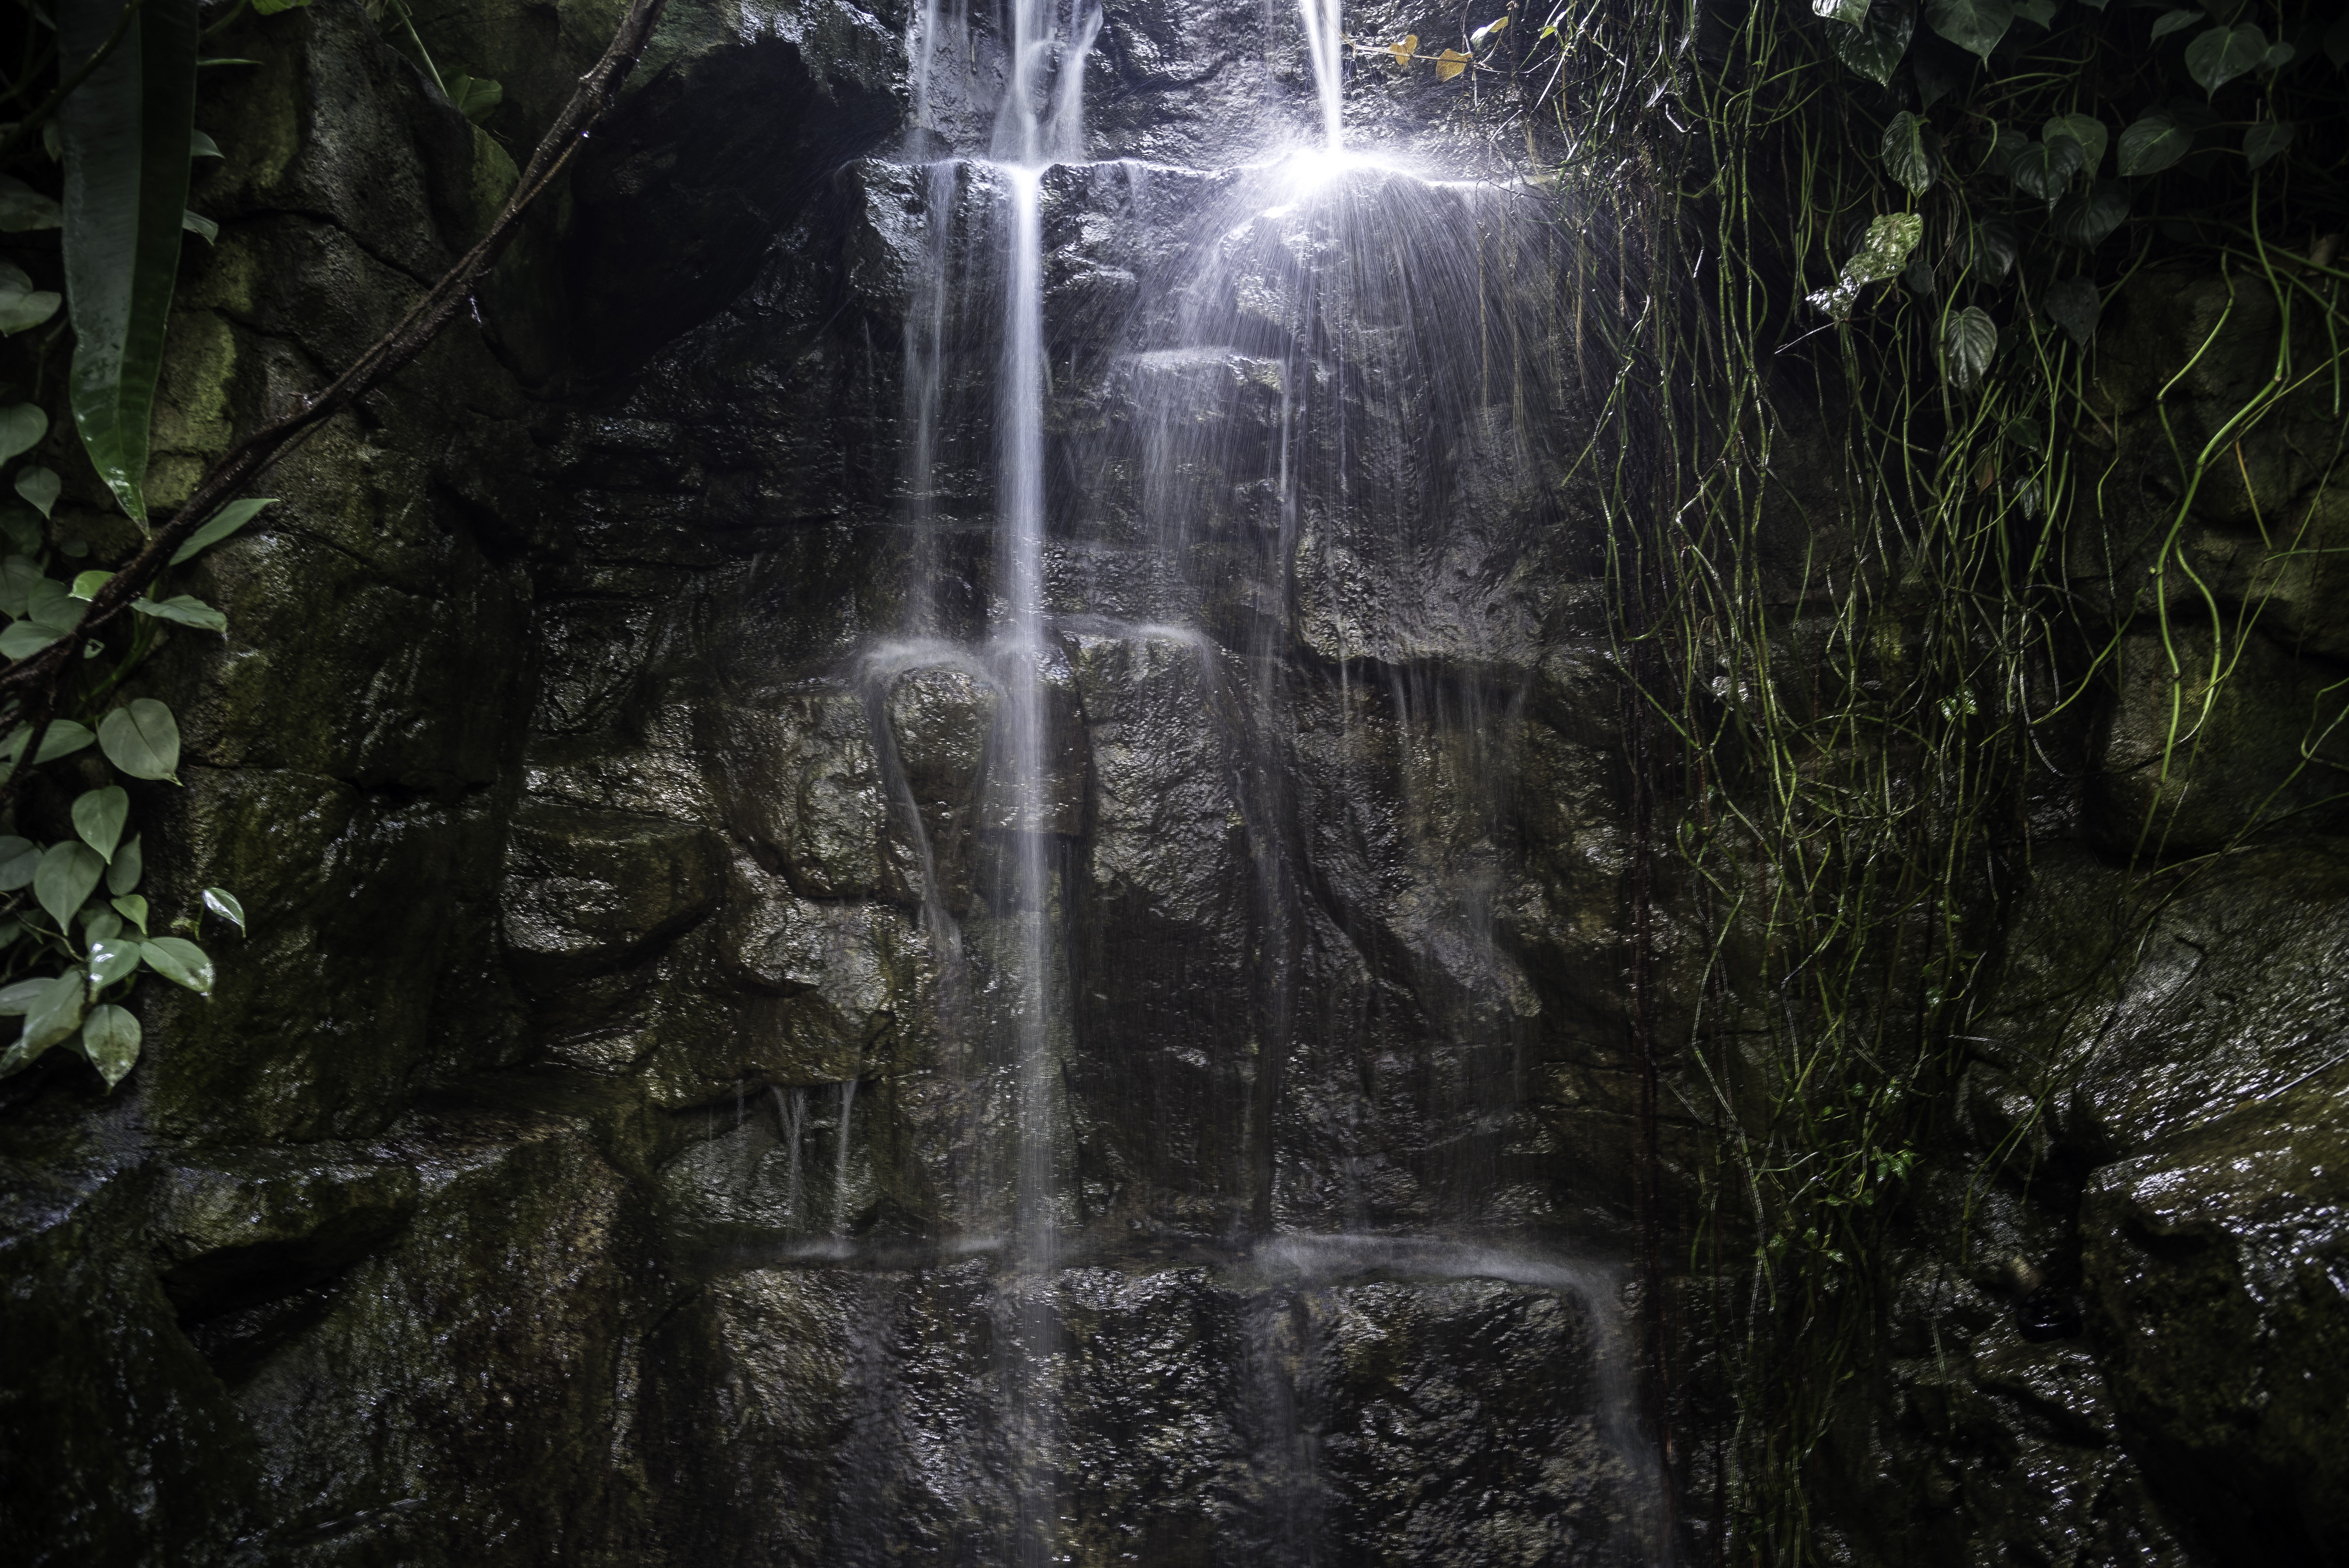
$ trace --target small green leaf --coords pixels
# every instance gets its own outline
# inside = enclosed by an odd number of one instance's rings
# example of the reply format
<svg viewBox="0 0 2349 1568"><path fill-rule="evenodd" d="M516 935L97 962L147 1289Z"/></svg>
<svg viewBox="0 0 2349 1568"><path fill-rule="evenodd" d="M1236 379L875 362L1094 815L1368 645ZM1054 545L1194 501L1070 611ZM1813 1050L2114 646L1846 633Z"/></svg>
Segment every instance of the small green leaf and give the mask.
<svg viewBox="0 0 2349 1568"><path fill-rule="evenodd" d="M0 611L11 616L21 616L28 613L30 591L46 574L36 562L23 555L11 555L0 563Z"/></svg>
<svg viewBox="0 0 2349 1568"><path fill-rule="evenodd" d="M2087 347L2102 309L2099 293L2092 281L2080 275L2056 283L2043 294L2040 304L2046 315L2071 336L2080 347Z"/></svg>
<svg viewBox="0 0 2349 1568"><path fill-rule="evenodd" d="M110 908L100 907L94 904L85 907L81 918L87 941L95 942L110 940L121 932L123 922L119 915Z"/></svg>
<svg viewBox="0 0 2349 1568"><path fill-rule="evenodd" d="M139 698L106 715L98 726L98 741L109 761L130 777L175 782L181 743L177 723L167 706L152 698Z"/></svg>
<svg viewBox="0 0 2349 1568"><path fill-rule="evenodd" d="M95 890L107 871L107 861L87 845L70 841L53 844L41 855L32 883L36 902L52 916L60 931L67 929L73 916Z"/></svg>
<svg viewBox="0 0 2349 1568"><path fill-rule="evenodd" d="M141 963L140 944L135 941L122 941L109 937L94 939L90 945L90 979L93 988L98 990L128 978L134 974Z"/></svg>
<svg viewBox="0 0 2349 1568"><path fill-rule="evenodd" d="M2151 38L2157 41L2170 34L2196 25L2205 20L2208 15L2197 7L2170 10L2156 20L2151 30Z"/></svg>
<svg viewBox="0 0 2349 1568"><path fill-rule="evenodd" d="M0 836L0 892L12 892L30 885L43 849L35 841L13 835Z"/></svg>
<svg viewBox="0 0 2349 1568"><path fill-rule="evenodd" d="M14 661L29 657L59 640L64 634L49 630L28 620L18 620L0 632L0 656Z"/></svg>
<svg viewBox="0 0 2349 1568"><path fill-rule="evenodd" d="M88 747L96 738L86 727L70 720L52 720L44 736L33 766L40 766ZM6 761L13 767L19 759L29 735L29 725L19 725L9 734L5 749Z"/></svg>
<svg viewBox="0 0 2349 1568"><path fill-rule="evenodd" d="M2109 144L2109 134L2101 121L2092 116L2075 113L2053 119L2043 127L2042 140L2052 143L2062 138L2068 138L2078 143L2082 150L2081 168L2093 176L2100 166Z"/></svg>
<svg viewBox="0 0 2349 1568"><path fill-rule="evenodd" d="M1879 0L1867 7L1864 19L1857 26L1829 26L1826 31L1831 47L1847 69L1888 87L1914 34L1914 7L1899 0Z"/></svg>
<svg viewBox="0 0 2349 1568"><path fill-rule="evenodd" d="M224 159L224 155L212 137L200 129L191 131L191 159L199 158Z"/></svg>
<svg viewBox="0 0 2349 1568"><path fill-rule="evenodd" d="M2296 57L2297 52L2295 46L2288 42L2278 41L2268 48L2258 67L2262 73L2272 74L2280 70Z"/></svg>
<svg viewBox="0 0 2349 1568"><path fill-rule="evenodd" d="M61 482L58 476L46 466L28 466L18 472L15 483L16 490L46 519L50 517L61 490Z"/></svg>
<svg viewBox="0 0 2349 1568"><path fill-rule="evenodd" d="M2157 173L2177 163L2191 147L2191 133L2167 113L2156 112L2146 115L2124 130L2118 142L2117 167L2121 176L2137 177Z"/></svg>
<svg viewBox="0 0 2349 1568"><path fill-rule="evenodd" d="M1987 63L1991 52L2009 30L2015 13L2010 0L1926 0L1926 16L1934 32Z"/></svg>
<svg viewBox="0 0 2349 1568"><path fill-rule="evenodd" d="M134 836L129 841L119 848L107 872L107 887L110 895L129 895L137 885L143 869L143 860L140 837Z"/></svg>
<svg viewBox="0 0 2349 1568"><path fill-rule="evenodd" d="M20 403L0 409L0 464L11 460L32 449L46 437L49 422L46 411L32 403Z"/></svg>
<svg viewBox="0 0 2349 1568"><path fill-rule="evenodd" d="M14 177L0 174L0 232L22 232L62 227L63 209L55 199L40 193Z"/></svg>
<svg viewBox="0 0 2349 1568"><path fill-rule="evenodd" d="M69 1037L81 1023L85 1003L86 977L78 965L48 981L28 1006L20 1042L28 1059Z"/></svg>
<svg viewBox="0 0 2349 1568"><path fill-rule="evenodd" d="M87 610L83 603L74 599L65 583L46 576L30 585L27 594L26 616L35 624L53 632L62 634L72 631Z"/></svg>
<svg viewBox="0 0 2349 1568"><path fill-rule="evenodd" d="M1979 383L1997 347L1998 333L1994 321L1980 307L1970 306L1950 316L1945 334L1945 354L1951 377L1960 388L1970 388Z"/></svg>
<svg viewBox="0 0 2349 1568"><path fill-rule="evenodd" d="M209 243L216 242L220 227L216 221L190 210L183 210L181 225L183 231L196 234Z"/></svg>
<svg viewBox="0 0 2349 1568"><path fill-rule="evenodd" d="M85 792L73 802L71 814L77 832L90 848L110 861L127 820L129 803L129 792L117 784Z"/></svg>
<svg viewBox="0 0 2349 1568"><path fill-rule="evenodd" d="M95 595L114 574L111 571L98 570L78 573L72 584L69 596L74 599L85 602L94 600Z"/></svg>
<svg viewBox="0 0 2349 1568"><path fill-rule="evenodd" d="M53 316L62 302L62 295L55 292L36 290L28 274L14 264L0 263L0 335L11 335L42 325Z"/></svg>
<svg viewBox="0 0 2349 1568"><path fill-rule="evenodd" d="M228 625L227 619L222 612L191 596L178 595L164 601L133 600L129 607L138 614L224 634Z"/></svg>
<svg viewBox="0 0 2349 1568"><path fill-rule="evenodd" d="M208 909L234 924L241 934L245 931L245 917L240 902L224 889L209 887L203 890L203 903Z"/></svg>
<svg viewBox="0 0 2349 1568"><path fill-rule="evenodd" d="M143 934L146 933L149 912L148 902L141 896L134 893L114 897L109 901L116 911L119 913Z"/></svg>
<svg viewBox="0 0 2349 1568"><path fill-rule="evenodd" d="M107 1003L92 1009L82 1027L82 1052L103 1077L110 1091L131 1069L139 1055L142 1037L140 1025L128 1008Z"/></svg>
<svg viewBox="0 0 2349 1568"><path fill-rule="evenodd" d="M2067 196L2055 211L2052 223L2059 241L2086 248L2094 248L2116 229L2127 217L2131 204L2127 187L2119 181L2100 181L2091 192Z"/></svg>
<svg viewBox="0 0 2349 1568"><path fill-rule="evenodd" d="M227 504L192 533L171 556L170 565L181 564L243 527L263 510L275 502L275 497L235 500Z"/></svg>
<svg viewBox="0 0 2349 1568"><path fill-rule="evenodd" d="M2244 149L2248 168L2256 169L2284 152L2293 140L2294 130L2291 121L2263 120L2250 127L2245 135Z"/></svg>
<svg viewBox="0 0 2349 1568"><path fill-rule="evenodd" d="M26 1014L50 982L47 977L14 983L0 991L0 1016L22 1016Z"/></svg>
<svg viewBox="0 0 2349 1568"><path fill-rule="evenodd" d="M2254 24L2232 27L2219 26L2199 35L2186 46L2185 62L2189 74L2211 95L2227 82L2258 68L2268 51L2268 41L2262 30Z"/></svg>
<svg viewBox="0 0 2349 1568"><path fill-rule="evenodd" d="M1871 220L1854 255L1843 264L1836 286L1807 296L1809 303L1840 318L1847 315L1867 284L1898 276L1922 235L1922 217L1914 213L1881 214Z"/></svg>
<svg viewBox="0 0 2349 1568"><path fill-rule="evenodd" d="M140 954L148 966L172 982L208 996L216 980L212 961L197 944L180 937L157 937L140 944Z"/></svg>
<svg viewBox="0 0 2349 1568"><path fill-rule="evenodd" d="M1892 118L1882 138L1881 153L1888 170L1896 181L1913 194L1921 194L1932 185L1936 172L1936 159L1929 142L1926 123L1912 113L1902 111Z"/></svg>

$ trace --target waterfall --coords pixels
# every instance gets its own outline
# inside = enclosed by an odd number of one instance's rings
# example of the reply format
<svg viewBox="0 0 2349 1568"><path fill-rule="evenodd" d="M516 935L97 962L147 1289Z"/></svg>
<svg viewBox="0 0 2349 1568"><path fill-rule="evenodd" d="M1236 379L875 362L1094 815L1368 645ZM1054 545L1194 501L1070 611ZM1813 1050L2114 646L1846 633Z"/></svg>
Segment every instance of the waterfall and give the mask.
<svg viewBox="0 0 2349 1568"><path fill-rule="evenodd" d="M1338 154L1343 152L1342 97L1345 40L1342 30L1342 0L1298 0L1315 80L1326 153Z"/></svg>

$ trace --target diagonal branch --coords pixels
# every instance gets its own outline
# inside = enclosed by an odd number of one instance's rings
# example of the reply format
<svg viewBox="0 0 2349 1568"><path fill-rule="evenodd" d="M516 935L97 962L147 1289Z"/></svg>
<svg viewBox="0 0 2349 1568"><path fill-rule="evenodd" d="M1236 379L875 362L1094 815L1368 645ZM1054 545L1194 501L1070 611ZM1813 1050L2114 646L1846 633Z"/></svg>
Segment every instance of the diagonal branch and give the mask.
<svg viewBox="0 0 2349 1568"><path fill-rule="evenodd" d="M204 476L171 520L153 533L140 552L100 586L76 628L64 638L0 673L0 701L12 710L8 717L31 717L36 731L46 728L65 674L80 664L82 645L122 615L201 523L319 425L350 407L412 361L457 315L514 237L524 211L559 178L593 126L608 111L663 14L667 0L633 0L611 43L543 138L513 191L482 238L384 335L327 387L294 411L248 434ZM24 755L37 756L38 733L27 737Z"/></svg>

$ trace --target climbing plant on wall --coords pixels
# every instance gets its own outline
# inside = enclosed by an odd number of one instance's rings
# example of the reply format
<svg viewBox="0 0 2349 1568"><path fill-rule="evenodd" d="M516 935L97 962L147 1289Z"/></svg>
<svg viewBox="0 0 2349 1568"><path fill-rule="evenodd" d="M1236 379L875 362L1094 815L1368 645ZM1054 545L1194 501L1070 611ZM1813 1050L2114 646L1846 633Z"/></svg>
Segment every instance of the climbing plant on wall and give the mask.
<svg viewBox="0 0 2349 1568"><path fill-rule="evenodd" d="M1986 1001L2000 912L2028 875L2025 807L2047 743L2114 683L2127 647L2151 648L2164 716L2122 932L2215 856L2324 799L2344 688L2318 696L2294 773L2219 847L2172 844L2170 808L2267 605L2260 589L2231 603L2198 564L2189 524L2200 497L2240 484L2271 564L2342 547L2313 532L2311 497L2261 493L2245 450L2298 407L2308 472L2337 470L2349 433L2349 314L2340 237L2349 218L2349 17L2335 8L2249 0L1818 0L1733 6L1654 0L1565 0L1432 57L1564 148L1557 190L1582 248L1569 287L1597 429L1576 479L1609 517L1619 659L1632 680L1635 818L1677 864L1700 920L1682 939L1690 1110L1718 1133L1711 1202L1692 1262L1721 1285L1714 1317L1735 1422L1718 1478L1728 1555L1752 1563L1814 1561L1831 1431L1883 1318L1888 1222ZM2115 301L2158 275L2209 280L2212 311L2143 414L2102 402L2097 370ZM2184 387L2229 327L2256 314L2272 324L2260 374L2233 407L2192 406ZM2157 473L2123 472L2125 411L2158 430ZM1433 51L1415 36L1390 47L1397 71L1423 68ZM2061 1088L2064 1063L2047 1062L2041 1100Z"/></svg>

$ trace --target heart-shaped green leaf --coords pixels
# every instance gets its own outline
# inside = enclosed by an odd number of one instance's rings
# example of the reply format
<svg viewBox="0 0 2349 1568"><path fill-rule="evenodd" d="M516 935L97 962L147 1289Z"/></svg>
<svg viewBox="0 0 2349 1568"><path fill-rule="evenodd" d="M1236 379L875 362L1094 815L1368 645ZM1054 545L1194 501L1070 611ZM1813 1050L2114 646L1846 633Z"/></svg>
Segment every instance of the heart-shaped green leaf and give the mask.
<svg viewBox="0 0 2349 1568"><path fill-rule="evenodd" d="M129 895L139 882L143 868L141 838L136 836L119 847L107 871L107 885L110 895ZM138 903L142 913L146 906L141 899ZM143 912L140 922L143 928Z"/></svg>
<svg viewBox="0 0 2349 1568"><path fill-rule="evenodd" d="M128 792L119 786L109 786L84 793L72 803L71 815L77 832L98 854L110 861L127 820L129 803Z"/></svg>
<svg viewBox="0 0 2349 1568"><path fill-rule="evenodd" d="M86 981L82 970L77 966L47 982L27 1007L20 1042L28 1059L69 1037L81 1024L86 998Z"/></svg>
<svg viewBox="0 0 2349 1568"><path fill-rule="evenodd" d="M88 940L93 942L110 940L120 934L124 923L119 914L111 909L91 905L85 909L81 917Z"/></svg>
<svg viewBox="0 0 2349 1568"><path fill-rule="evenodd" d="M2068 137L2063 137L2051 143L2033 141L2025 144L2018 152L2009 172L2015 184L2025 192L2041 200L2051 211L2084 164L2084 150L2078 142Z"/></svg>
<svg viewBox="0 0 2349 1568"><path fill-rule="evenodd" d="M181 742L177 723L167 706L152 698L140 698L106 715L98 726L99 743L109 761L133 778L176 781Z"/></svg>
<svg viewBox="0 0 2349 1568"><path fill-rule="evenodd" d="M1932 185L1936 172L1936 160L1925 122L1910 112L1903 111L1892 117L1882 138L1881 153L1888 170L1896 181L1913 194L1921 194Z"/></svg>
<svg viewBox="0 0 2349 1568"><path fill-rule="evenodd" d="M1909 0L1877 0L1868 7L1864 20L1857 26L1830 26L1826 30L1831 48L1847 67L1882 85L1889 85L1909 43L1914 28L1914 13Z"/></svg>
<svg viewBox="0 0 2349 1568"><path fill-rule="evenodd" d="M2050 119L2042 129L2042 140L2051 143L2066 137L2078 143L2082 150L2081 168L2093 176L2098 169L2109 146L2109 133L2100 120L2086 114L2072 114Z"/></svg>
<svg viewBox="0 0 2349 1568"><path fill-rule="evenodd" d="M2262 30L2255 25L2248 24L2233 27L2216 27L2197 36L2186 47L2185 63L2189 75L2211 96L2224 84L2258 68L2269 50L2269 43Z"/></svg>
<svg viewBox="0 0 2349 1568"><path fill-rule="evenodd" d="M93 940L90 945L90 978L93 987L99 989L127 978L136 972L141 961L139 942L110 939Z"/></svg>
<svg viewBox="0 0 2349 1568"><path fill-rule="evenodd" d="M0 262L0 335L11 335L42 325L53 316L62 302L62 295L55 292L36 290L29 276L15 265Z"/></svg>
<svg viewBox="0 0 2349 1568"><path fill-rule="evenodd" d="M38 405L20 403L0 409L0 464L11 460L36 447L47 435L48 425L47 414Z"/></svg>
<svg viewBox="0 0 2349 1568"><path fill-rule="evenodd" d="M0 1016L22 1016L26 1014L50 982L47 977L14 983L0 991Z"/></svg>
<svg viewBox="0 0 2349 1568"><path fill-rule="evenodd" d="M28 620L19 620L0 631L0 656L14 661L27 658L60 640L64 634L43 627Z"/></svg>
<svg viewBox="0 0 2349 1568"><path fill-rule="evenodd" d="M245 930L245 917L240 901L225 890L215 887L209 887L203 890L203 902L207 908L234 924L241 933Z"/></svg>
<svg viewBox="0 0 2349 1568"><path fill-rule="evenodd" d="M16 490L45 518L50 517L61 490L61 480L54 471L44 466L30 466L19 470L15 482Z"/></svg>
<svg viewBox="0 0 2349 1568"><path fill-rule="evenodd" d="M228 624L225 615L218 610L190 595L178 595L164 601L133 600L130 606L135 612L155 618L225 634Z"/></svg>
<svg viewBox="0 0 2349 1568"><path fill-rule="evenodd" d="M1945 332L1944 348L1950 378L1961 388L1970 388L1981 382L1997 348L1998 332L1994 322L1981 307L1970 306L1951 315Z"/></svg>
<svg viewBox="0 0 2349 1568"><path fill-rule="evenodd" d="M45 734L33 765L39 766L74 753L88 746L96 738L86 727L70 720L53 720ZM5 751L6 759L12 767L20 758L29 735L29 726L20 725L7 738Z"/></svg>
<svg viewBox="0 0 2349 1568"><path fill-rule="evenodd" d="M31 883L42 852L42 847L32 841L13 835L0 836L0 892L16 892Z"/></svg>
<svg viewBox="0 0 2349 1568"><path fill-rule="evenodd" d="M2054 284L2043 294L2040 304L2046 315L2084 348L2089 344L2101 311L2100 294L2093 282L2085 277L2075 276Z"/></svg>
<svg viewBox="0 0 2349 1568"><path fill-rule="evenodd" d="M2151 38L2157 41L2168 35L2197 25L2207 19L2207 14L2197 7L2170 10L2156 20L2151 30Z"/></svg>
<svg viewBox="0 0 2349 1568"><path fill-rule="evenodd" d="M95 890L107 871L107 861L87 845L74 841L61 841L47 848L37 863L32 883L36 902L52 916L60 931L67 929L74 914Z"/></svg>
<svg viewBox="0 0 2349 1568"><path fill-rule="evenodd" d="M171 558L170 564L181 564L247 524L263 510L275 502L275 497L235 500L224 506L181 543Z"/></svg>
<svg viewBox="0 0 2349 1568"><path fill-rule="evenodd" d="M1823 18L1843 23L1855 27L1864 25L1869 9L1869 0L1811 0L1814 14Z"/></svg>
<svg viewBox="0 0 2349 1568"><path fill-rule="evenodd" d="M0 174L0 232L22 232L61 227L63 221L62 208L56 200L35 191L19 179Z"/></svg>
<svg viewBox="0 0 2349 1568"><path fill-rule="evenodd" d="M139 954L148 966L174 983L202 995L210 995L215 979L212 963L201 948L185 939L166 936L141 943Z"/></svg>
<svg viewBox="0 0 2349 1568"><path fill-rule="evenodd" d="M2053 226L2058 239L2067 243L2092 249L2113 232L2127 217L2131 204L2127 187L2118 181L2100 182L2090 193L2068 195L2054 214Z"/></svg>
<svg viewBox="0 0 2349 1568"><path fill-rule="evenodd" d="M2140 119L2123 131L2117 147L2117 169L2124 177L2138 177L2156 173L2175 164L2190 149L2192 135L2168 114L2155 111Z"/></svg>
<svg viewBox="0 0 2349 1568"><path fill-rule="evenodd" d="M2010 0L1927 0L1926 14L1929 24L1938 35L1987 62L1989 56L2011 26L2015 12Z"/></svg>
<svg viewBox="0 0 2349 1568"><path fill-rule="evenodd" d="M148 902L141 896L134 893L113 897L109 901L115 910L143 934L146 933L149 912Z"/></svg>
<svg viewBox="0 0 2349 1568"><path fill-rule="evenodd" d="M109 1003L93 1008L82 1026L82 1051L112 1089L125 1077L136 1062L141 1044L141 1028L136 1017L125 1008Z"/></svg>
<svg viewBox="0 0 2349 1568"><path fill-rule="evenodd" d="M2284 152L2293 140L2293 126L2288 121L2264 120L2252 125L2247 131L2243 141L2248 168L2256 169Z"/></svg>

